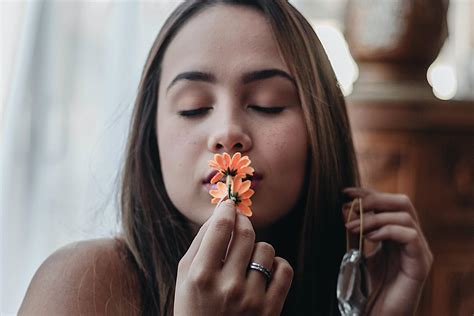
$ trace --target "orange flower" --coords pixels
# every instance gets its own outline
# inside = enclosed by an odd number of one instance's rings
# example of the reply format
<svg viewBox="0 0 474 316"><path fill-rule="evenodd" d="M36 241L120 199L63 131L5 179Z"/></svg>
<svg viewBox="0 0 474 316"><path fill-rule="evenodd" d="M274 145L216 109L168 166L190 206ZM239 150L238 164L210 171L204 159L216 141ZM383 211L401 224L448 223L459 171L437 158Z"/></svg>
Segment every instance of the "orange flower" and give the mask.
<svg viewBox="0 0 474 316"><path fill-rule="evenodd" d="M252 216L252 212L250 208L253 202L249 199L255 194L254 190L250 189L251 184L251 180L242 181L242 178L238 177L230 180L230 187L225 184L221 182L217 183L217 189L209 192L213 198L211 201L211 203L215 204L227 197L234 201L236 207L240 213L248 217Z"/></svg>
<svg viewBox="0 0 474 316"><path fill-rule="evenodd" d="M249 166L251 162L248 156L241 156L241 153L237 152L232 157L227 153L220 155L215 153L214 160L209 160L208 165L218 171L215 176L211 179L210 183L214 184L221 180L225 176L230 176L234 178L244 178L248 175L253 175L254 169Z"/></svg>
<svg viewBox="0 0 474 316"><path fill-rule="evenodd" d="M216 204L223 199L228 196L228 188L225 183L219 182L217 184L217 189L215 190L210 190L209 192L213 198L211 201L212 204Z"/></svg>
<svg viewBox="0 0 474 316"><path fill-rule="evenodd" d="M234 201L237 209L244 215L249 217L252 216L252 212L250 208L253 202L249 199L253 196L254 192L255 194L254 190L250 189L251 181L249 180L244 181L240 178L236 178L232 183L231 189L232 193L230 198Z"/></svg>

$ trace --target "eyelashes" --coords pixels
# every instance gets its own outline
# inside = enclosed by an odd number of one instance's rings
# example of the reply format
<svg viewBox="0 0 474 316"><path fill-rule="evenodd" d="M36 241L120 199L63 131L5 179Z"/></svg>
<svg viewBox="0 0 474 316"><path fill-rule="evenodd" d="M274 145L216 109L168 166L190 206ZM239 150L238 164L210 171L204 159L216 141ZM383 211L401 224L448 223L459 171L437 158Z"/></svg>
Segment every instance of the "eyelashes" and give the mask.
<svg viewBox="0 0 474 316"><path fill-rule="evenodd" d="M183 117L193 117L202 115L207 113L208 111L212 109L213 108L199 108L197 109L182 111L178 112L179 115Z"/></svg>
<svg viewBox="0 0 474 316"><path fill-rule="evenodd" d="M273 115L281 113L285 108L286 107L268 107L256 105L249 105L248 108L250 108L254 110L259 113ZM208 113L213 108L207 107L205 108L200 108L191 110L179 111L178 114L183 117L189 118L202 116Z"/></svg>
<svg viewBox="0 0 474 316"><path fill-rule="evenodd" d="M284 109L284 107L267 107L256 105L250 105L247 107L254 109L259 112L267 114L276 114L281 113Z"/></svg>

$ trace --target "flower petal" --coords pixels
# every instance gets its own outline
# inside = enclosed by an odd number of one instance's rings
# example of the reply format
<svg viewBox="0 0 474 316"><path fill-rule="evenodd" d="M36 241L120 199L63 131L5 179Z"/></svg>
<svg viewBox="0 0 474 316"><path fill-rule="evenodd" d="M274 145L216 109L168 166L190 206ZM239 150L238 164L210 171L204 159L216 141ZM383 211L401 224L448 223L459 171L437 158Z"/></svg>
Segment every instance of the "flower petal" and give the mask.
<svg viewBox="0 0 474 316"><path fill-rule="evenodd" d="M226 193L227 195L227 189L228 191L226 184L225 184L222 182L218 182L217 185L218 190Z"/></svg>
<svg viewBox="0 0 474 316"><path fill-rule="evenodd" d="M222 198L218 198L216 197L212 199L211 202L213 204L217 204L221 199Z"/></svg>
<svg viewBox="0 0 474 316"><path fill-rule="evenodd" d="M217 183L218 181L222 179L223 175L221 172L218 172L218 174L217 172L211 180L210 183L213 184Z"/></svg>
<svg viewBox="0 0 474 316"><path fill-rule="evenodd" d="M219 170L220 168L219 164L214 160L209 160L208 163L209 167Z"/></svg>
<svg viewBox="0 0 474 316"><path fill-rule="evenodd" d="M255 191L251 189L249 189L249 190L240 195L239 194L239 198L243 200L244 199L248 199L252 196L254 195Z"/></svg>
<svg viewBox="0 0 474 316"><path fill-rule="evenodd" d="M240 203L236 206L236 207L239 212L244 215L248 217L252 216L252 212L250 208L249 207L244 205Z"/></svg>
<svg viewBox="0 0 474 316"><path fill-rule="evenodd" d="M223 156L218 154L215 154L214 159L221 169L225 169L225 164Z"/></svg>
<svg viewBox="0 0 474 316"><path fill-rule="evenodd" d="M249 180L247 180L243 182L242 182L240 187L239 185L239 190L237 191L240 197L240 195L241 195L250 189L251 183L251 181Z"/></svg>
<svg viewBox="0 0 474 316"><path fill-rule="evenodd" d="M249 158L247 157L249 156L245 156L241 158L237 165L237 168L241 168L249 166L251 162Z"/></svg>
<svg viewBox="0 0 474 316"><path fill-rule="evenodd" d="M240 189L242 184L242 179L239 177L237 177L233 179L232 192L235 193L239 192Z"/></svg>
<svg viewBox="0 0 474 316"><path fill-rule="evenodd" d="M222 198L226 196L227 196L227 188L225 184L221 182L218 182L217 185L217 190L210 190L209 193L212 196L218 198Z"/></svg>
<svg viewBox="0 0 474 316"><path fill-rule="evenodd" d="M239 168L239 173L245 173L243 174L253 175L254 169L255 168L249 167L244 167L240 169Z"/></svg>
<svg viewBox="0 0 474 316"><path fill-rule="evenodd" d="M246 174L241 173L237 173L234 177L234 180L240 179L241 180L246 177Z"/></svg>
<svg viewBox="0 0 474 316"><path fill-rule="evenodd" d="M246 206L250 206L252 205L252 201L249 199L242 199L240 203L241 203Z"/></svg>
<svg viewBox="0 0 474 316"><path fill-rule="evenodd" d="M219 199L224 197L228 194L227 193L220 190L210 190L209 193L212 197L216 198L220 198Z"/></svg>
<svg viewBox="0 0 474 316"><path fill-rule="evenodd" d="M240 152L236 152L233 156L231 161L230 168L233 169L237 170L237 165L240 160L241 156L241 153Z"/></svg>
<svg viewBox="0 0 474 316"><path fill-rule="evenodd" d="M231 158L229 154L228 153L224 153L223 155L224 163L225 163L224 168L225 169L229 168L231 162Z"/></svg>

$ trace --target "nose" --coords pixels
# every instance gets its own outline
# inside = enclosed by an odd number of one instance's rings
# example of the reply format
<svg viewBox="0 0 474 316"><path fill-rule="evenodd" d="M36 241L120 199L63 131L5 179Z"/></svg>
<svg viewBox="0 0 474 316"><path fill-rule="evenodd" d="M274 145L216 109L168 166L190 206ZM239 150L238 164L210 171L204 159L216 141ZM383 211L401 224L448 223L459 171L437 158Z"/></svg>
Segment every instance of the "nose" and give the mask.
<svg viewBox="0 0 474 316"><path fill-rule="evenodd" d="M219 121L214 127L209 137L208 144L209 150L214 153L225 152L231 154L238 151L243 153L249 151L252 147L252 140L248 132L243 123L235 116L228 115L227 119Z"/></svg>

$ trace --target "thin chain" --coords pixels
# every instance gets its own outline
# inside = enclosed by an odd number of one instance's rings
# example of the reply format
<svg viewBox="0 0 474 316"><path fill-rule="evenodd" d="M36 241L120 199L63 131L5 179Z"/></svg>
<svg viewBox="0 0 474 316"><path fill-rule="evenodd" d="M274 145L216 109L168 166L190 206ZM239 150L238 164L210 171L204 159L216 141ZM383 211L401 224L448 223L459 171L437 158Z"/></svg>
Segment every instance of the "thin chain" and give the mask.
<svg viewBox="0 0 474 316"><path fill-rule="evenodd" d="M360 216L360 225L359 246L359 250L362 255L363 247L363 213L362 200L361 198L357 198L352 202L350 211L349 212L347 222L350 222L354 207L355 203L359 200ZM350 250L349 231L350 230L346 229L346 248L348 252Z"/></svg>

